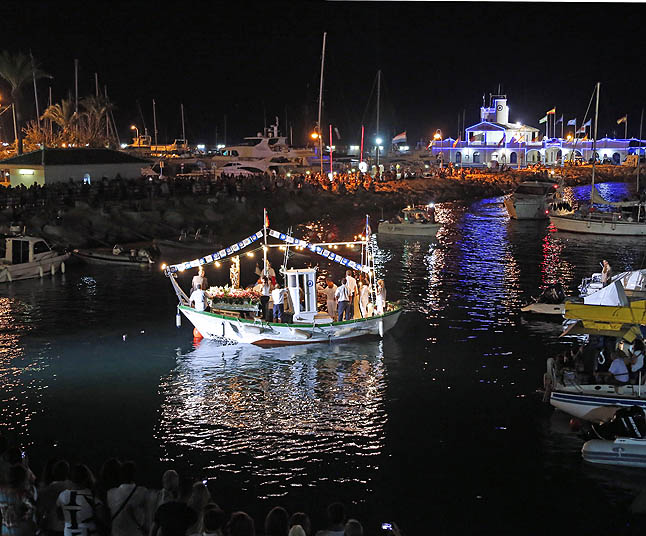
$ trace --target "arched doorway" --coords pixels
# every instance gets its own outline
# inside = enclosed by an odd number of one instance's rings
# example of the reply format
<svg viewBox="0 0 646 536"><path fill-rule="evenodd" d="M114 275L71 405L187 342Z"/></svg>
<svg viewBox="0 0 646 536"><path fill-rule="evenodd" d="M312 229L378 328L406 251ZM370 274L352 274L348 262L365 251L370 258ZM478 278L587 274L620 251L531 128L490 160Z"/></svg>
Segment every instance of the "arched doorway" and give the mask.
<svg viewBox="0 0 646 536"><path fill-rule="evenodd" d="M461 163L461 153L459 150L455 155L455 162L457 163Z"/></svg>
<svg viewBox="0 0 646 536"><path fill-rule="evenodd" d="M510 164L516 164L517 162L517 153L515 152L511 152L510 155Z"/></svg>
<svg viewBox="0 0 646 536"><path fill-rule="evenodd" d="M480 153L477 151L473 153L473 163L475 164L480 163Z"/></svg>

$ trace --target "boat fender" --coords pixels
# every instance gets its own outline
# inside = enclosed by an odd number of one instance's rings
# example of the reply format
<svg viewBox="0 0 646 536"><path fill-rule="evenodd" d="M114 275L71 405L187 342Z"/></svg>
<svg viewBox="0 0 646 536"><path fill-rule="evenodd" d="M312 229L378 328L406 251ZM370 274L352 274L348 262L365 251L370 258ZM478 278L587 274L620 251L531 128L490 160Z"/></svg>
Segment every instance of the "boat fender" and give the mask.
<svg viewBox="0 0 646 536"><path fill-rule="evenodd" d="M44 274L43 267L41 266L43 265L39 266L39 277L42 278L43 278Z"/></svg>
<svg viewBox="0 0 646 536"><path fill-rule="evenodd" d="M181 327L181 316L179 308L177 309L176 318L176 327L179 328Z"/></svg>
<svg viewBox="0 0 646 536"><path fill-rule="evenodd" d="M193 333L194 339L199 340L203 339L203 337L201 333L199 332L197 328L194 328Z"/></svg>
<svg viewBox="0 0 646 536"><path fill-rule="evenodd" d="M52 277L53 276L55 275L56 269L55 265L52 263L50 267Z"/></svg>
<svg viewBox="0 0 646 536"><path fill-rule="evenodd" d="M313 334L307 331L295 328L290 328L290 332L294 335L300 337L298 338L310 339L312 335Z"/></svg>
<svg viewBox="0 0 646 536"><path fill-rule="evenodd" d="M61 271L61 273L64 274L66 269L65 264L64 262L61 262L61 267L60 265Z"/></svg>

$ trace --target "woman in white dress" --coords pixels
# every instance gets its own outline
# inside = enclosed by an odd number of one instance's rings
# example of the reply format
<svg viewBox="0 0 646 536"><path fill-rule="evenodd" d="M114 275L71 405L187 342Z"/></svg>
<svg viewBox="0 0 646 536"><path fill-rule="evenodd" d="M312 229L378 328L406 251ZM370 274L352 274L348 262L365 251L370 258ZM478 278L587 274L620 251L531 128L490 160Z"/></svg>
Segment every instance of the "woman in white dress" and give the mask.
<svg viewBox="0 0 646 536"><path fill-rule="evenodd" d="M382 315L384 311L386 304L386 290L384 280L381 279L377 281L376 298L376 304L377 314Z"/></svg>
<svg viewBox="0 0 646 536"><path fill-rule="evenodd" d="M359 304L361 316L364 318L368 317L368 305L370 297L369 286L366 282L362 277L359 282Z"/></svg>

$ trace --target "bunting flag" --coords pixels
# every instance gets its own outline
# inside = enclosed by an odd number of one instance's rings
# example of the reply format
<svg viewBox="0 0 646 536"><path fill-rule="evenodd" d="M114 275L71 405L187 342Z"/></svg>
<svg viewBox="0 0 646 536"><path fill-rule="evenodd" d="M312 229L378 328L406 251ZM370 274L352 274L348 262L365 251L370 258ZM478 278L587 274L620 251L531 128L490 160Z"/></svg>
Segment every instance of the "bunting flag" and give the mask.
<svg viewBox="0 0 646 536"><path fill-rule="evenodd" d="M371 228L369 221L369 215L366 215L366 231L365 229L366 235L366 241L369 241L372 233Z"/></svg>
<svg viewBox="0 0 646 536"><path fill-rule="evenodd" d="M520 135L518 139L517 140L516 139L517 143L519 143L523 142L525 137L524 135Z"/></svg>
<svg viewBox="0 0 646 536"><path fill-rule="evenodd" d="M546 115L554 115L556 113L556 109L555 107L550 110L546 112Z"/></svg>
<svg viewBox="0 0 646 536"><path fill-rule="evenodd" d="M279 233L273 230L268 230L269 235L285 242L290 245L305 248L332 261L336 262L352 269L367 273L371 272L368 266L357 263L324 248L318 245L309 243L305 241L292 237L283 233Z"/></svg>
<svg viewBox="0 0 646 536"><path fill-rule="evenodd" d="M546 123L548 118L547 119L547 115L543 117L544 118L539 119L539 124Z"/></svg>
<svg viewBox="0 0 646 536"><path fill-rule="evenodd" d="M461 138L460 136L454 141L453 146L454 149L459 143Z"/></svg>
<svg viewBox="0 0 646 536"><path fill-rule="evenodd" d="M571 120L570 119L567 123L567 126L576 126L576 118L575 118Z"/></svg>
<svg viewBox="0 0 646 536"><path fill-rule="evenodd" d="M591 120L590 118L587 122L583 123L582 127L587 127L591 126Z"/></svg>
<svg viewBox="0 0 646 536"><path fill-rule="evenodd" d="M558 120L557 120L555 124L562 123L564 118L563 113Z"/></svg>
<svg viewBox="0 0 646 536"><path fill-rule="evenodd" d="M239 242L221 250L201 258L169 266L166 269L166 275L178 272L182 272L188 269L195 268L205 264L209 264L237 254L243 249L255 242L264 236L263 230L261 230Z"/></svg>
<svg viewBox="0 0 646 536"><path fill-rule="evenodd" d="M498 146L500 146L504 144L505 142L506 137L506 133L504 133L503 136L498 144Z"/></svg>
<svg viewBox="0 0 646 536"><path fill-rule="evenodd" d="M618 119L617 122L618 125L627 121L627 115L624 115L624 116Z"/></svg>
<svg viewBox="0 0 646 536"><path fill-rule="evenodd" d="M392 144L402 143L406 143L407 139L407 132L405 131L401 133L392 138Z"/></svg>

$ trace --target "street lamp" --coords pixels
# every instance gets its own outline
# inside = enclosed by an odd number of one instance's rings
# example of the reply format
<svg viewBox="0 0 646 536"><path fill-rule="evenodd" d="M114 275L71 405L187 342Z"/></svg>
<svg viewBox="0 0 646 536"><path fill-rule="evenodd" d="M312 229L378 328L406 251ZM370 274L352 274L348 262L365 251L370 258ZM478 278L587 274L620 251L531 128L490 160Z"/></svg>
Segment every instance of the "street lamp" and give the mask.
<svg viewBox="0 0 646 536"><path fill-rule="evenodd" d="M376 145L376 159L377 171L379 171L379 153L380 147L383 141L382 138L378 137L375 139Z"/></svg>
<svg viewBox="0 0 646 536"><path fill-rule="evenodd" d="M135 145L139 146L140 144L139 136L139 132L138 128L134 125L131 125L130 129L136 131L136 141Z"/></svg>
<svg viewBox="0 0 646 536"><path fill-rule="evenodd" d="M440 169L444 168L443 167L443 145L441 129L437 129L433 137L435 141L439 140L441 144L440 161Z"/></svg>

